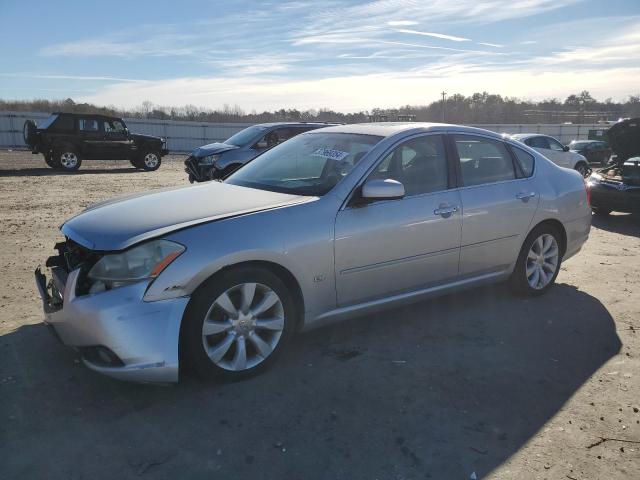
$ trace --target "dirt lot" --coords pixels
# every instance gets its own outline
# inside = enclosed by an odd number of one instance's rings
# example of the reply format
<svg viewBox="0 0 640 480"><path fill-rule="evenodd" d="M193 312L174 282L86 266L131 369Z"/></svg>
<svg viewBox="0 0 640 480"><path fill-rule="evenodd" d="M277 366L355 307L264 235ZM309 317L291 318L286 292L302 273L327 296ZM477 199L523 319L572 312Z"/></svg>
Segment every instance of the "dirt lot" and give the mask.
<svg viewBox="0 0 640 480"><path fill-rule="evenodd" d="M95 201L130 192L186 183L179 157L169 158L157 173L135 172L127 162L86 162L78 174L68 176L46 168L40 156L0 151L0 217L1 221L0 289L0 478L96 479L100 478L409 479L469 479L474 471L479 479L640 479L640 255L640 218L616 214L605 220L595 219L591 237L583 252L564 265L556 287L545 297L526 301L513 298L502 286L485 288L367 317L302 335L270 372L248 381L231 384L208 384L187 376L178 386L162 387L122 383L95 374L80 365L73 351L58 345L41 322L41 307L33 279L33 269L50 254L62 221Z"/></svg>

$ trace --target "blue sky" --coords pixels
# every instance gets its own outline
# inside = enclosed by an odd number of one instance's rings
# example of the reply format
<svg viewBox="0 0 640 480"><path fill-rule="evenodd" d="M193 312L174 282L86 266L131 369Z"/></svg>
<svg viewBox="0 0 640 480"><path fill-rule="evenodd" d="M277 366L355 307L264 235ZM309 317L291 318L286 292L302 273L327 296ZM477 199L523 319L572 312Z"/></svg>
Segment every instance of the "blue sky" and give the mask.
<svg viewBox="0 0 640 480"><path fill-rule="evenodd" d="M441 91L469 94L481 90L530 99L560 97L586 89L599 98L611 97L618 100L640 92L640 0L494 0L262 1L218 1L184 0L168 3L147 0L98 2L76 1L0 0L0 41L2 45L0 68L0 98L64 98L132 108L147 100L159 105L174 106L189 104L211 108L236 104L247 111L280 108L331 108L345 111L425 103L438 99Z"/></svg>

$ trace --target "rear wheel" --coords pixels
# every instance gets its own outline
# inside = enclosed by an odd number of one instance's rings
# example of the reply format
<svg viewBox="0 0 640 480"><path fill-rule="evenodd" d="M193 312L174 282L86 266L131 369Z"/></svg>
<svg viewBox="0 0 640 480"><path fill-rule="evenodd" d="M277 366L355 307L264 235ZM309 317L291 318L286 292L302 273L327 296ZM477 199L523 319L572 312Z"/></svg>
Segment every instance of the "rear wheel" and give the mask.
<svg viewBox="0 0 640 480"><path fill-rule="evenodd" d="M293 300L283 281L269 270L252 267L243 267L227 271L208 280L194 293L185 313L181 338L182 355L198 374L205 378L223 377L230 379L240 379L259 373L268 367L282 350L293 333L296 315Z"/></svg>
<svg viewBox="0 0 640 480"><path fill-rule="evenodd" d="M560 270L562 256L560 236L556 229L549 225L542 225L535 228L527 237L522 247L515 267L510 279L512 290L517 294L525 296L538 296L543 294L551 288Z"/></svg>
<svg viewBox="0 0 640 480"><path fill-rule="evenodd" d="M82 161L80 157L75 148L70 146L68 147L63 147L55 151L53 155L53 161L59 166L57 167L65 171L75 171L79 169L81 165Z"/></svg>

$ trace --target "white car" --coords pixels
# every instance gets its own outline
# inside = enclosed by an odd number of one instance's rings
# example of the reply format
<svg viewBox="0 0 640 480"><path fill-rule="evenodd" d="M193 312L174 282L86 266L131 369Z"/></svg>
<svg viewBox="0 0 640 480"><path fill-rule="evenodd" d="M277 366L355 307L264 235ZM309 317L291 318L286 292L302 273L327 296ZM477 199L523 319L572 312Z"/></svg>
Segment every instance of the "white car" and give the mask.
<svg viewBox="0 0 640 480"><path fill-rule="evenodd" d="M524 144L534 149L556 164L562 167L574 169L578 171L584 176L588 175L589 171L589 165L587 159L582 155L578 153L570 151L569 147L564 145L553 137L547 135L522 133L520 134L511 135L511 138Z"/></svg>

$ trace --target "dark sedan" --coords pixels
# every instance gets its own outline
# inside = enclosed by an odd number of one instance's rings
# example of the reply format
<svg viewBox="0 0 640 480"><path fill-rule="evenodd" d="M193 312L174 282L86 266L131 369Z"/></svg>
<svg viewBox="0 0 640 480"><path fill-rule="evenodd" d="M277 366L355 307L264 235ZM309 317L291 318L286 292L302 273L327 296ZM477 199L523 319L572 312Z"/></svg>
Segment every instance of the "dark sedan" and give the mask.
<svg viewBox="0 0 640 480"><path fill-rule="evenodd" d="M598 164L602 166L606 165L611 157L612 151L608 144L604 141L588 140L574 140L569 145L569 149L584 156L590 164Z"/></svg>

